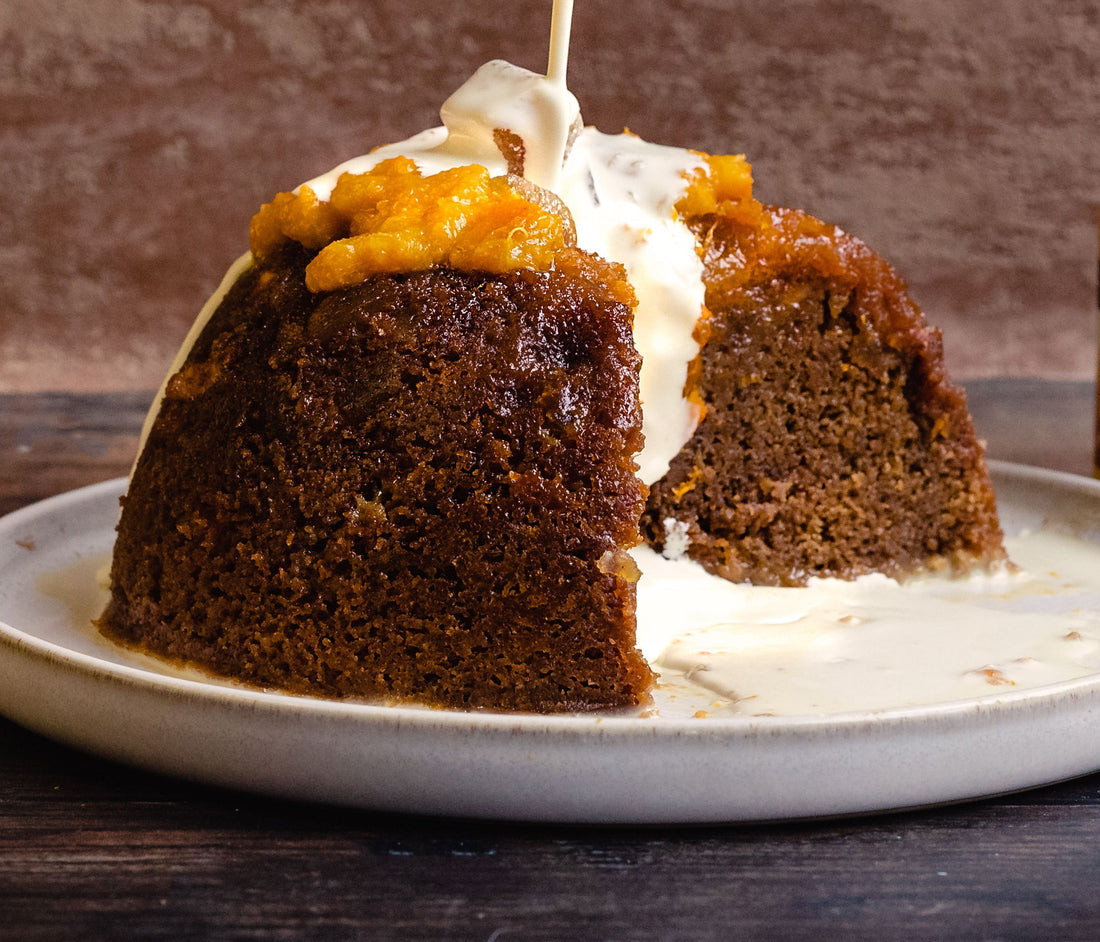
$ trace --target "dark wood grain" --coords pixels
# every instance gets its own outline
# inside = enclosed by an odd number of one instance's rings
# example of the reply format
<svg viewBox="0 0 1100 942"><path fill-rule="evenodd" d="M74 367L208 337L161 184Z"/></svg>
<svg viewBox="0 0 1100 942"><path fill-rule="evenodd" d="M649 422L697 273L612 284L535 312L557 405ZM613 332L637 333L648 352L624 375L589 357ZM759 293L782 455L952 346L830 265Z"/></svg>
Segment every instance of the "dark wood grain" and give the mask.
<svg viewBox="0 0 1100 942"><path fill-rule="evenodd" d="M951 807L849 820L697 829L585 829L399 817L274 801L163 778L87 756L0 721L0 939L291 939L512 940L881 939L1092 940L1100 937L1100 774L1016 795ZM53 493L126 473L147 396L110 394L98 396L37 395L0 397L0 507L8 510ZM992 456L1081 472L1091 464L1092 384L997 380L970 385L971 404Z"/></svg>
<svg viewBox="0 0 1100 942"><path fill-rule="evenodd" d="M0 513L6 513L42 498L128 473L136 451L139 430L153 392L103 394L34 393L0 395Z"/></svg>

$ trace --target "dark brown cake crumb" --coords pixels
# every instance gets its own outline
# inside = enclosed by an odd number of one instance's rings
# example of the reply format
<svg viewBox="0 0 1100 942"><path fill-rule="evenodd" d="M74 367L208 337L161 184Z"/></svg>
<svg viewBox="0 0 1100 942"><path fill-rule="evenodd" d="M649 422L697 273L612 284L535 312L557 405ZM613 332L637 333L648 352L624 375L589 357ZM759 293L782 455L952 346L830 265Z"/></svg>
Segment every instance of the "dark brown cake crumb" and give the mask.
<svg viewBox="0 0 1100 942"><path fill-rule="evenodd" d="M705 247L706 304L712 315L703 326L706 339L689 381L705 405L705 418L663 479L653 486L643 521L643 534L660 550L670 531L707 570L732 580L775 585L799 585L814 576L854 577L871 571L900 576L948 566L960 570L1004 557L992 488L962 391L946 380L939 332L928 327L892 268L859 241L803 213L758 205L757 217L698 216L689 221Z"/></svg>
<svg viewBox="0 0 1100 942"><path fill-rule="evenodd" d="M344 291L311 296L302 275L311 254L289 244L245 274L220 306L178 375L174 377L124 502L112 572L113 593L102 627L120 640L248 682L313 695L419 702L454 708L578 712L644 703L653 675L635 647L635 586L620 554L637 541L643 494L632 459L642 444L631 311L618 269L609 290L606 264L569 249L549 273L524 270L498 275L442 270L377 276Z"/></svg>

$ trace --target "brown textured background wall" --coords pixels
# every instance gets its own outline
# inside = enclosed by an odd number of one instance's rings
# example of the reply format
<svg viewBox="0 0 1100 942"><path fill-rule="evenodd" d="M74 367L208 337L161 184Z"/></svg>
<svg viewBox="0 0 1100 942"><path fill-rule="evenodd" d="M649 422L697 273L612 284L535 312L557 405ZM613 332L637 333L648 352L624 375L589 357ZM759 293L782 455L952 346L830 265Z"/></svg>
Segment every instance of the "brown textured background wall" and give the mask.
<svg viewBox="0 0 1100 942"><path fill-rule="evenodd" d="M1100 5L1093 0L970 2L963 0L687 0L683 2L578 0L569 78L588 122L610 132L626 126L651 140L749 154L762 198L807 209L862 236L905 273L920 304L944 331L950 364L959 378L1013 373L1082 379L1094 373L1097 243L1095 206L1100 202ZM246 243L248 219L261 202L357 153L437 123L438 104L482 62L497 56L540 71L545 65L550 0L191 0L0 0L0 391L155 387L195 312Z"/></svg>

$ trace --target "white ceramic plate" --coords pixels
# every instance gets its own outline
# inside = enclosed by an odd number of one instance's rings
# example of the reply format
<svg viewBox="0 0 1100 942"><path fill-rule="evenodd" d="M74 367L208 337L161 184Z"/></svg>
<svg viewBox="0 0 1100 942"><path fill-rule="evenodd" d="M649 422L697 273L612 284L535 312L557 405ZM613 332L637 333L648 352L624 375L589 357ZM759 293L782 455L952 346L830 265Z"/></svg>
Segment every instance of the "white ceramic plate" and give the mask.
<svg viewBox="0 0 1100 942"><path fill-rule="evenodd" d="M1054 782L1100 769L1100 672L1061 682L960 700L899 708L806 715L694 717L690 696L656 716L522 716L462 713L342 703L244 689L182 674L107 646L87 625L105 598L94 576L109 554L122 481L112 481L44 501L0 519L0 712L34 731L93 753L170 775L273 795L379 810L569 823L631 823L738 822L875 812L964 800ZM1005 532L1071 529L1085 556L1100 552L1100 484L1082 478L1008 465L993 466Z"/></svg>

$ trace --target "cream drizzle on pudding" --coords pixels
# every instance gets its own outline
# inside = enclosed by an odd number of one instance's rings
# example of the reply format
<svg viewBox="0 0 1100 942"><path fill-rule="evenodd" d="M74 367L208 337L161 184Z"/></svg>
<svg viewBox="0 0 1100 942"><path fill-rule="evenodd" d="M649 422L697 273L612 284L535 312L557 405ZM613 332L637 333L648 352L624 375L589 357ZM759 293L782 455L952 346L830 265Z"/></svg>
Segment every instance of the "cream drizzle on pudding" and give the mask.
<svg viewBox="0 0 1100 942"><path fill-rule="evenodd" d="M500 176L518 168L508 164L515 151L502 151L499 131L504 130L521 144L523 177L559 196L573 217L579 247L624 265L636 294L635 343L643 359L639 381L646 446L637 457L640 480L649 485L659 479L698 425L700 409L683 395L689 364L700 349L692 334L703 310L702 265L693 235L676 218L675 205L686 192L690 175L705 169L704 155L684 149L649 143L629 133L609 134L581 126L579 105L564 83L571 3L556 3L548 75L540 75L497 59L483 66L441 106L442 125L350 160L307 183L320 200L328 199L341 173L364 173L391 157L411 158L425 175L475 163ZM237 260L200 313L168 373L176 373L227 291L253 260L248 253ZM163 386L144 425L139 448L143 446L165 390Z"/></svg>

